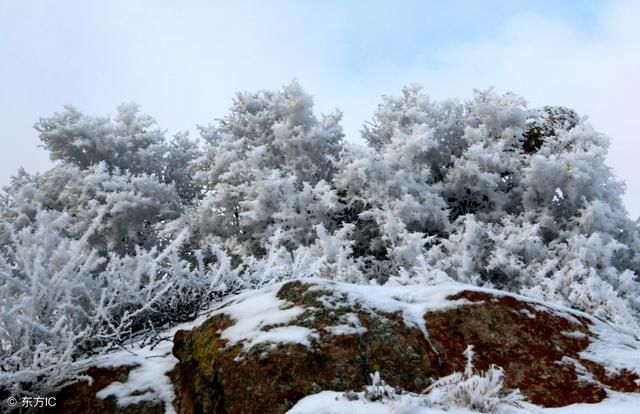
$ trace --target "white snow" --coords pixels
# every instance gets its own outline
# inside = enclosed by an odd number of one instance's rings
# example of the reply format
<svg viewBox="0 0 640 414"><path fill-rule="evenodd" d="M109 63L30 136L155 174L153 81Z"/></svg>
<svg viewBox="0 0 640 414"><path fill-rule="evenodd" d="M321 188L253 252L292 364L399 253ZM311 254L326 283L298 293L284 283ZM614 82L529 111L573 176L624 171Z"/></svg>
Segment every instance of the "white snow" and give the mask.
<svg viewBox="0 0 640 414"><path fill-rule="evenodd" d="M540 409L540 414L638 414L640 411L640 394L609 392L608 398L597 404L575 404L563 407L555 408L548 408Z"/></svg>
<svg viewBox="0 0 640 414"><path fill-rule="evenodd" d="M299 343L310 347L310 337L318 335L312 330L304 327L294 326L285 326L283 327L276 327L263 332L257 330L252 333L251 340L244 342L244 348L249 349L259 343Z"/></svg>
<svg viewBox="0 0 640 414"><path fill-rule="evenodd" d="M570 332L562 332L563 335L569 337L578 339L585 338L586 336L586 334L580 331L572 331Z"/></svg>
<svg viewBox="0 0 640 414"><path fill-rule="evenodd" d="M191 329L200 325L209 318L211 314L204 314L195 320L179 325L160 335L167 338L154 346L135 343L131 344L128 348L102 356L90 361L92 366L103 367L115 367L127 365L137 365L130 372L126 382L122 383L116 381L100 391L96 394L99 398L106 398L112 395L116 397L119 407L144 401L161 401L164 405L166 414L176 414L172 404L176 396L170 379L167 375L179 361L172 355L173 339L177 331Z"/></svg>
<svg viewBox="0 0 640 414"><path fill-rule="evenodd" d="M362 393L357 393L358 400L348 400L343 393L331 391L324 391L319 393L305 397L289 410L286 414L446 414L475 414L479 412L457 407L430 407L425 405L423 396L410 393L402 394L393 400L379 401L372 402L365 399ZM506 406L499 411L500 414L638 414L640 410L640 394L609 392L608 398L597 404L575 404L558 408L546 408L531 406L523 409L514 407Z"/></svg>
<svg viewBox="0 0 640 414"><path fill-rule="evenodd" d="M418 327L428 339L428 331L425 325L424 316L427 311L445 310L470 303L466 300L448 300L447 297L466 289L467 285L454 282L440 284L433 286L395 286L361 285L342 283L316 278L310 278L309 282L315 285L310 289L323 289L328 288L333 292L346 294L348 302L353 304L357 303L365 309L390 313L399 312L407 325Z"/></svg>
<svg viewBox="0 0 640 414"><path fill-rule="evenodd" d="M310 329L297 326L276 326L269 329L269 326L287 324L304 312L302 308L296 307L284 300L279 299L276 295L283 283L279 283L259 290L246 292L236 297L225 306L210 315L225 314L232 318L235 323L221 333L221 338L228 340L230 345L243 343L243 349L247 350L260 343L298 343L309 346L311 337L316 333Z"/></svg>
<svg viewBox="0 0 640 414"><path fill-rule="evenodd" d="M362 393L357 393L359 399L355 400L348 400L342 393L330 391L324 391L304 398L288 411L287 414L437 414L441 413L454 414L472 414L475 412L464 409L440 409L421 406L422 398L414 394L406 394L400 395L397 399L389 401L378 401L374 402L366 400Z"/></svg>
<svg viewBox="0 0 640 414"><path fill-rule="evenodd" d="M608 373L614 373L619 372L622 368L630 369L640 376L640 338L632 332L620 327L605 323L595 318L591 318L593 323L590 328L595 337L585 351L581 352L580 357L596 362L605 367Z"/></svg>
<svg viewBox="0 0 640 414"><path fill-rule="evenodd" d="M165 412L174 413L171 403L175 397L173 387L169 378L166 374L175 366L177 360L171 353L171 343L167 342L153 350L146 348L138 349L135 355L131 354L127 355L123 354L118 357L114 356L110 363L121 364L126 363L139 365L130 372L126 383L114 382L96 394L100 398L106 398L111 395L115 396L120 406L138 403L142 401L162 401L165 405Z"/></svg>
<svg viewBox="0 0 640 414"><path fill-rule="evenodd" d="M347 335L360 334L364 333L368 330L360 324L361 323L357 315L353 313L348 313L344 315L341 315L339 319L344 323L333 326L325 327L324 330L335 336L340 335Z"/></svg>
<svg viewBox="0 0 640 414"><path fill-rule="evenodd" d="M521 309L520 312L521 313L532 319L535 319L536 317L537 316L529 311L530 310L525 309Z"/></svg>

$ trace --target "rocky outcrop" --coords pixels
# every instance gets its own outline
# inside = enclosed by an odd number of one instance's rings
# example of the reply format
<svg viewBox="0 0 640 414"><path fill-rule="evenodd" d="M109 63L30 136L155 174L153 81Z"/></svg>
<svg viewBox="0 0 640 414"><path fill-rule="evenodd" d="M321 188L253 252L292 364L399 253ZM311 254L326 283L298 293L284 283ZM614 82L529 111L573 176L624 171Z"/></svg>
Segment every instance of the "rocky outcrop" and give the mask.
<svg viewBox="0 0 640 414"><path fill-rule="evenodd" d="M86 373L95 380L71 385L57 395L58 406L52 412L81 413L156 413L174 410L180 414L205 413L284 413L303 397L325 390L342 391L360 391L371 382L370 375L377 370L388 385L419 394L436 379L465 369L464 349L473 344L475 369L484 370L494 363L504 369L506 387L519 390L532 403L545 406L562 406L578 402L595 403L604 399L609 391L640 392L640 338L586 314L501 292L457 284L434 286L395 287L359 286L318 279L306 279L278 284L232 297L202 319L175 333L172 357L170 341L153 350L137 351L139 357L118 355L105 361L131 361L130 365L111 368L92 368ZM123 405L108 391L117 385L134 405ZM155 390L149 374L161 380ZM165 375L165 371L171 379L173 390ZM105 399L95 396L99 390ZM131 380L134 372L138 381Z"/></svg>
<svg viewBox="0 0 640 414"><path fill-rule="evenodd" d="M587 351L591 343L600 339L593 327L602 323L583 314L555 308L518 297L489 291L469 290L452 287L438 292L437 299L420 302L420 291L411 298L412 289L383 291L384 287L361 291L328 282L293 282L282 284L275 295L280 309L298 309L290 319L273 325L254 326L259 332L248 331L245 338L225 334L239 321L234 318L241 303L234 304L234 309L227 313L224 307L197 329L177 332L174 343L174 354L180 361L172 374L178 397L174 405L179 413L285 413L298 399L321 390L360 390L370 382L369 373L379 371L387 383L409 391L420 392L436 378L464 368L463 351L469 345L474 345L476 368L483 369L494 363L504 368L507 386L518 389L533 403L546 406L560 406L578 402L597 402L606 397L606 389L638 392L638 366L611 372ZM308 337L286 337L287 328L304 329ZM255 338L276 330L283 335L272 335L270 340L256 342ZM422 326L416 322L417 312L421 312ZM638 339L630 336L628 341L640 346Z"/></svg>

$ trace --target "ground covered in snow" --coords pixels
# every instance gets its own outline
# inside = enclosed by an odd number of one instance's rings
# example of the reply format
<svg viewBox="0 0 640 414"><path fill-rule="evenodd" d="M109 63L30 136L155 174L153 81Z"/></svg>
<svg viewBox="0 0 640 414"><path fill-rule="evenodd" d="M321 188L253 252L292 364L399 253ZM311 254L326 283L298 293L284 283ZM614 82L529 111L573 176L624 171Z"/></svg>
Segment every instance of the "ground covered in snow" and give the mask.
<svg viewBox="0 0 640 414"><path fill-rule="evenodd" d="M425 405L423 396L412 394L402 395L393 400L379 401L368 401L361 394L359 400L348 400L344 394L331 391L323 391L300 400L287 414L446 414L475 414L479 411L458 407L430 407ZM502 407L499 412L505 414L521 414L528 413L551 414L637 414L640 410L640 395L634 394L611 392L609 398L597 404L578 404L557 408L545 408L533 406L528 406L522 409L508 406Z"/></svg>

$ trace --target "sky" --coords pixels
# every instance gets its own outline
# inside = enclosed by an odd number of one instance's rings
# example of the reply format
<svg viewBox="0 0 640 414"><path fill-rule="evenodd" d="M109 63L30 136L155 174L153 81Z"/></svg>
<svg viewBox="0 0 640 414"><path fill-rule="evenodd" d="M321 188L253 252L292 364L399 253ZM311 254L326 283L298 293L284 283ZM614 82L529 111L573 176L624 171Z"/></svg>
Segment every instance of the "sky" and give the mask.
<svg viewBox="0 0 640 414"><path fill-rule="evenodd" d="M207 124L225 115L235 93L242 90L276 89L296 78L315 99L317 114L342 109L347 139L358 143L360 126L371 117L383 95L398 94L403 84L420 83L432 98L470 98L473 89L495 88L501 92L512 91L526 98L530 106L561 105L574 108L611 139L608 163L628 187L624 202L633 218L640 216L640 180L636 159L640 154L640 129L636 126L640 79L640 1L555 0L523 1L336 1L172 1L0 0L0 186L6 184L20 166L30 172L43 171L52 166L32 127L40 116L48 116L70 103L89 115L112 115L118 103L135 101L170 134Z"/></svg>

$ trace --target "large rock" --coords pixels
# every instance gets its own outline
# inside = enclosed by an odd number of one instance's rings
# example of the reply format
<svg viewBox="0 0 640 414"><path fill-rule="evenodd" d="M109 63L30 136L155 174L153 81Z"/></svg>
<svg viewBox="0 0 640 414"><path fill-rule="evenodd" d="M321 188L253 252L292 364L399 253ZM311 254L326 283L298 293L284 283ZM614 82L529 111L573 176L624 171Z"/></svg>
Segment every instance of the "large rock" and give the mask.
<svg viewBox="0 0 640 414"><path fill-rule="evenodd" d="M288 326L308 329L310 333L309 344L296 341L294 330L288 339L286 330L282 330L283 337L273 339L280 342L264 341L247 348L240 343L232 344L220 335L235 322L225 313L218 314L193 331L179 331L174 338L174 353L180 361L174 377L179 399L176 403L180 413L283 413L300 398L324 389L342 390L357 389L370 382L369 373L379 370L385 378L393 378L393 384L412 391L421 391L430 384L431 378L440 376L444 372L438 357L419 328L407 325L400 314L381 311L374 312L351 303L338 292L325 289L310 289L313 285L290 281L277 291L277 298L284 301L286 306L299 307L302 311L290 321L276 325L266 324L259 328L267 331Z"/></svg>
<svg viewBox="0 0 640 414"><path fill-rule="evenodd" d="M556 307L517 296L455 284L432 287L362 287L314 279L285 283L238 296L215 311L205 323L191 331L177 331L174 341L174 354L180 361L171 374L177 395L174 406L179 413L285 413L298 399L322 390L360 390L370 382L369 374L377 370L388 384L413 392L421 392L436 378L464 369L463 350L473 344L476 352L474 363L479 370L495 364L505 368L505 385L520 390L531 402L546 406L560 406L578 402L599 402L606 396L606 389L639 393L640 340L635 336L582 313Z"/></svg>

